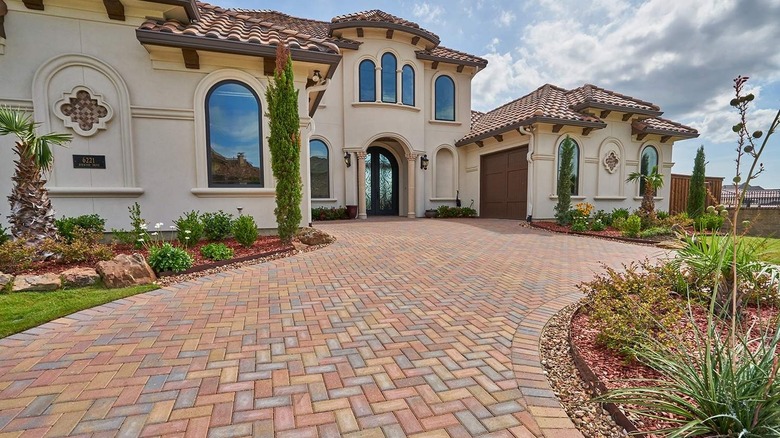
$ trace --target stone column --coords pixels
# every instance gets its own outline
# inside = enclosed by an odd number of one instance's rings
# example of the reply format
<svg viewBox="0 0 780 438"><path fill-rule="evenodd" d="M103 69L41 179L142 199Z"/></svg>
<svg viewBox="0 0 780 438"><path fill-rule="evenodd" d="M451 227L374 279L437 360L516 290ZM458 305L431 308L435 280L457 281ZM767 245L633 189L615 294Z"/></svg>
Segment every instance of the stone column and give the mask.
<svg viewBox="0 0 780 438"><path fill-rule="evenodd" d="M367 155L365 151L360 151L355 153L357 161L358 183L358 219L367 219L366 206L366 185L365 176L366 170L365 159Z"/></svg>
<svg viewBox="0 0 780 438"><path fill-rule="evenodd" d="M418 154L406 154L408 168L407 175L408 180L407 199L408 206L407 209L407 218L416 218L415 209L416 192L415 187L416 161Z"/></svg>

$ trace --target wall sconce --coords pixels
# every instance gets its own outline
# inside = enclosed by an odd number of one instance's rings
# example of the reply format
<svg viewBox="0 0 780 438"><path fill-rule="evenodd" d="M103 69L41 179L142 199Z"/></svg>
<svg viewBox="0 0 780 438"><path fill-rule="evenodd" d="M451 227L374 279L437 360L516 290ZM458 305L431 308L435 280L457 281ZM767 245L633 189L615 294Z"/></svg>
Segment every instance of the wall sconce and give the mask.
<svg viewBox="0 0 780 438"><path fill-rule="evenodd" d="M344 161L347 168L351 167L351 156L350 152L345 152L344 155Z"/></svg>
<svg viewBox="0 0 780 438"><path fill-rule="evenodd" d="M319 70L315 70L313 76L312 75L312 80L315 84L319 84L322 80L322 77Z"/></svg>
<svg viewBox="0 0 780 438"><path fill-rule="evenodd" d="M423 170L427 170L429 165L429 160L426 153L421 157L420 162L420 168Z"/></svg>

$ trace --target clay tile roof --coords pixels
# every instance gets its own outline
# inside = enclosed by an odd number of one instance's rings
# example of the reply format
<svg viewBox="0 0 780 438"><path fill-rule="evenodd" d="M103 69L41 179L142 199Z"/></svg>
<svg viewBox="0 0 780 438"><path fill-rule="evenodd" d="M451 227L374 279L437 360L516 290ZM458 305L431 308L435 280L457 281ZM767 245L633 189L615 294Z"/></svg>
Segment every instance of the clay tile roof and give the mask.
<svg viewBox="0 0 780 438"><path fill-rule="evenodd" d="M677 137L688 138L696 138L699 134L697 130L695 129L670 120L658 117L639 120L635 120L632 124L633 131L649 134L669 135Z"/></svg>
<svg viewBox="0 0 780 438"><path fill-rule="evenodd" d="M436 61L449 62L453 62L459 64L463 64L477 66L484 68L488 63L488 61L482 58L442 46L438 46L430 50L420 51L416 52L418 58Z"/></svg>
<svg viewBox="0 0 780 438"><path fill-rule="evenodd" d="M611 110L622 111L655 116L661 115L662 113L657 105L609 90L604 89L591 84L586 84L570 91L567 93L572 100L573 108L579 110L586 108L598 108L606 110Z"/></svg>
<svg viewBox="0 0 780 438"><path fill-rule="evenodd" d="M551 84L547 84L520 98L482 115L472 126L471 132L456 143L456 147L472 143L482 139L523 126L529 125L537 122L570 125L597 128L602 128L607 125L596 117L585 113L575 111L571 109L571 103L566 90Z"/></svg>
<svg viewBox="0 0 780 438"><path fill-rule="evenodd" d="M485 113L473 110L471 112L471 121L470 125L472 129L479 120Z"/></svg>
<svg viewBox="0 0 780 438"><path fill-rule="evenodd" d="M437 45L440 40L437 35L421 27L416 23L393 15L377 9L372 10L363 11L334 17L331 21L332 24L331 29L350 27L361 25L376 24L382 27L400 28L405 31L425 38Z"/></svg>

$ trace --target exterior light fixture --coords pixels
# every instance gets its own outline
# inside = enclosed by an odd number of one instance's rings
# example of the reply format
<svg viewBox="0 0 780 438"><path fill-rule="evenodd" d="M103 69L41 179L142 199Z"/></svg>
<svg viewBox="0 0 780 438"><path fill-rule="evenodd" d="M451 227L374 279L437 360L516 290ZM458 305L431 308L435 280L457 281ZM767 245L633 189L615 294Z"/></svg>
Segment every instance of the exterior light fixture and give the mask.
<svg viewBox="0 0 780 438"><path fill-rule="evenodd" d="M351 156L350 152L345 152L344 155L344 161L347 168L351 167Z"/></svg>
<svg viewBox="0 0 780 438"><path fill-rule="evenodd" d="M312 80L315 84L319 84L322 80L322 77L319 70L315 70L313 76L312 75Z"/></svg>
<svg viewBox="0 0 780 438"><path fill-rule="evenodd" d="M426 153L421 158L420 164L420 168L423 170L427 170L429 165L429 160Z"/></svg>

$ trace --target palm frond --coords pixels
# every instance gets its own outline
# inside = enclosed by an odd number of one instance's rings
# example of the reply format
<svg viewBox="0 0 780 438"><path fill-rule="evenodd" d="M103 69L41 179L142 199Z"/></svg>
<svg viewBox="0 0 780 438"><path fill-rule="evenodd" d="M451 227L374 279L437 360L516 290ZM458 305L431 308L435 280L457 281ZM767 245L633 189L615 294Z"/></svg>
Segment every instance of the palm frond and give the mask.
<svg viewBox="0 0 780 438"><path fill-rule="evenodd" d="M16 135L21 141L34 125L29 114L19 109L15 109L5 106L0 106L0 136L11 134Z"/></svg>

